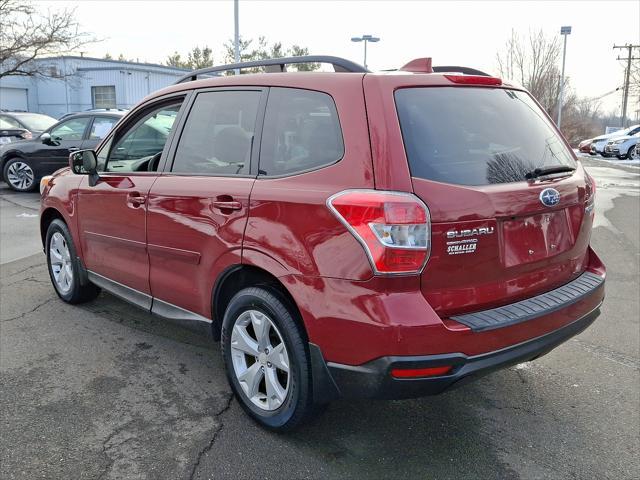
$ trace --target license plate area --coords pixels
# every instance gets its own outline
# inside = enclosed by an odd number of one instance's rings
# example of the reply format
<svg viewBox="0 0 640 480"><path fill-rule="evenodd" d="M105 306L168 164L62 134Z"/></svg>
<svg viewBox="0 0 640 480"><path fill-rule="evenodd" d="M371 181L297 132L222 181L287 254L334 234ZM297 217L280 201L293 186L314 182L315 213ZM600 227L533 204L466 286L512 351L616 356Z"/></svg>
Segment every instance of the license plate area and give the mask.
<svg viewBox="0 0 640 480"><path fill-rule="evenodd" d="M572 248L574 240L569 224L566 211L562 210L521 217L512 217L502 221L502 239L503 243L502 254L502 263L507 267L539 261L564 252Z"/></svg>

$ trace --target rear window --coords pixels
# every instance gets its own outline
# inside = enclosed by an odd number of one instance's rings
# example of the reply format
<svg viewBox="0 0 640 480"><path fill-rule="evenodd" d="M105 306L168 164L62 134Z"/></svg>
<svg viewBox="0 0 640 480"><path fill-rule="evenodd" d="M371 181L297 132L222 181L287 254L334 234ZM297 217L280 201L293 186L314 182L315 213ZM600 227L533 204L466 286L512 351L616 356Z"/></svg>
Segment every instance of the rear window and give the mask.
<svg viewBox="0 0 640 480"><path fill-rule="evenodd" d="M464 185L484 185L523 181L527 173L541 167L560 166L576 166L569 150L543 113L527 93L513 90L487 88L434 87L401 89L394 94L406 151L412 176L441 182Z"/></svg>
<svg viewBox="0 0 640 480"><path fill-rule="evenodd" d="M21 114L18 118L29 130L34 131L41 131L45 130L57 122L57 120L51 117L45 115L35 114Z"/></svg>
<svg viewBox="0 0 640 480"><path fill-rule="evenodd" d="M272 87L270 91L265 116L260 156L260 175L289 175L320 168L334 163L340 160L345 152L340 125L335 105L331 96L321 92L290 88Z"/></svg>

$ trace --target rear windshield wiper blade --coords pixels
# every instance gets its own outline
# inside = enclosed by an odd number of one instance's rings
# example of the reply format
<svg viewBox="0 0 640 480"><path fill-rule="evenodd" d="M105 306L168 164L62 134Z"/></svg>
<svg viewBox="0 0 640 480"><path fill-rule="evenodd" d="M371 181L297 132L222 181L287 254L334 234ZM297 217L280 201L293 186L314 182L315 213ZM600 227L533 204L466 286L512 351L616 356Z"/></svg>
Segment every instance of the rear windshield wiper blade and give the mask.
<svg viewBox="0 0 640 480"><path fill-rule="evenodd" d="M574 172L577 168L564 165L560 166L548 167L538 168L525 174L525 179L533 179L544 176L559 173Z"/></svg>

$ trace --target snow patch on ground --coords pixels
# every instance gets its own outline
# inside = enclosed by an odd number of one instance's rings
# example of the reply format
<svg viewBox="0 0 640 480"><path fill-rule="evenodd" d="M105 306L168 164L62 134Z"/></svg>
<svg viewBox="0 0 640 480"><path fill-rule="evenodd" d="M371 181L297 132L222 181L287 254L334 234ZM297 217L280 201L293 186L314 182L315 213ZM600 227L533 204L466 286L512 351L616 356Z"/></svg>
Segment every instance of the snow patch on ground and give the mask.
<svg viewBox="0 0 640 480"><path fill-rule="evenodd" d="M602 226L611 230L616 233L619 233L617 228L609 221L605 215L606 212L614 208L614 199L623 195L628 195L636 197L640 196L640 173L631 172L611 167L601 167L585 166L586 171L596 180L596 213L593 227Z"/></svg>
<svg viewBox="0 0 640 480"><path fill-rule="evenodd" d="M627 166L635 168L640 168L640 159L632 160L620 160L615 157L605 158L598 155L593 156L589 154L580 152L574 149L576 156L580 158L587 158L593 161L599 162L603 164L611 164L618 165Z"/></svg>

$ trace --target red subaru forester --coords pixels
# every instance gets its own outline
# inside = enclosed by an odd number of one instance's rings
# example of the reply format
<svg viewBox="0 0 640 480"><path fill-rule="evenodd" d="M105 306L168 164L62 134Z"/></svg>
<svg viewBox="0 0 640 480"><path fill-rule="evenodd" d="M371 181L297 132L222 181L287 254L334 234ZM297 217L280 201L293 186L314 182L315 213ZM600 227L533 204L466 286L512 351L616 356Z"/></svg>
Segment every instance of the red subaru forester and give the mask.
<svg viewBox="0 0 640 480"><path fill-rule="evenodd" d="M150 95L129 112L95 150L72 153L70 167L42 180L41 232L53 287L64 302L77 303L95 298L101 288L164 318L202 327L220 342L229 383L247 413L265 427L281 430L292 428L322 405L340 396L394 399L436 394L500 368L537 358L586 328L598 315L604 296L605 267L590 247L596 187L548 116L525 90L470 68L432 67L430 59L416 59L398 70L378 74L338 57L308 56L229 65L193 72L175 85ZM286 65L311 62L332 64L336 72L286 73ZM228 76L226 71L263 68L267 73Z"/></svg>

